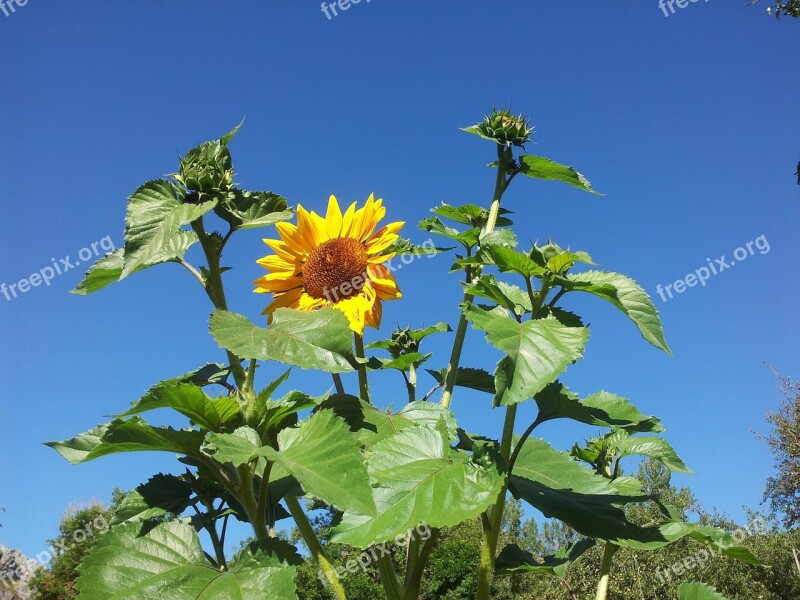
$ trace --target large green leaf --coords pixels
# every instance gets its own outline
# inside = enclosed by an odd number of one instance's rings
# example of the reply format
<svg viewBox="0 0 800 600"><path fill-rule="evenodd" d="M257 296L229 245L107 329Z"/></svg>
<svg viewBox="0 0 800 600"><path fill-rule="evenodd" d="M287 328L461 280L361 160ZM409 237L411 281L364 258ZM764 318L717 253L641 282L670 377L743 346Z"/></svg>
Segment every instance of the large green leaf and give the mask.
<svg viewBox="0 0 800 600"><path fill-rule="evenodd" d="M444 224L438 217L429 217L420 221L419 226L422 230L439 235L458 242L467 249L471 248L478 243L481 230L477 227L473 227L469 229L462 231Z"/></svg>
<svg viewBox="0 0 800 600"><path fill-rule="evenodd" d="M162 451L193 456L197 456L205 435L203 432L195 430L178 430L168 427L152 427L139 417L135 417L125 420L117 419L108 424L100 426L69 440L45 444L54 449L71 463L75 464L89 461L99 457L117 453L147 451Z"/></svg>
<svg viewBox="0 0 800 600"><path fill-rule="evenodd" d="M612 303L634 322L644 338L654 346L667 352L671 352L665 339L661 322L657 310L647 293L633 280L621 274L602 271L588 271L578 274L569 274L559 279L559 283L566 289L591 293Z"/></svg>
<svg viewBox="0 0 800 600"><path fill-rule="evenodd" d="M314 311L279 309L274 313L274 321L269 328L259 328L242 315L222 310L215 310L210 320L210 332L220 346L243 358L273 360L305 369L314 369L337 373L353 370L355 362L352 345L352 332L343 313L334 309L326 308Z"/></svg>
<svg viewBox="0 0 800 600"><path fill-rule="evenodd" d="M474 227L482 228L486 225L490 211L486 208L473 204L468 204L457 206L450 205L444 203L430 210L439 216L456 222ZM512 224L511 220L504 216L511 213L506 209L500 207L495 225L501 227L507 227Z"/></svg>
<svg viewBox="0 0 800 600"><path fill-rule="evenodd" d="M653 436L636 436L629 437L622 443L618 449L621 453L621 456L640 455L646 456L654 459L665 465L670 471L674 472L692 474L694 473L680 458L672 447L664 438Z"/></svg>
<svg viewBox="0 0 800 600"><path fill-rule="evenodd" d="M139 187L130 198L127 207L123 269L120 275L120 280L143 266L180 257L196 238L195 233L180 229L210 211L216 205L216 201L203 202L199 204L181 203L177 197L174 185L169 181L161 179L148 182Z"/></svg>
<svg viewBox="0 0 800 600"><path fill-rule="evenodd" d="M253 192L234 189L220 196L219 202L215 209L215 213L238 230L249 229L268 226L292 218L294 212L288 208L286 199L276 193L260 191Z"/></svg>
<svg viewBox="0 0 800 600"><path fill-rule="evenodd" d="M442 420L452 441L457 439L457 426L454 414L447 408L433 402L419 401L408 403L399 411L395 413L380 410L372 405L350 395L333 395L320 405L320 409L328 408L345 420L358 441L368 449L381 440L391 436L402 430L415 425L426 425L435 426Z"/></svg>
<svg viewBox="0 0 800 600"><path fill-rule="evenodd" d="M588 329L580 327L566 327L555 319L532 320L520 323L500 311L487 311L469 304L464 307L464 314L473 326L486 332L487 341L507 355L497 363L495 405L512 405L532 398L557 377L573 362L582 357L582 351L588 339Z"/></svg>
<svg viewBox="0 0 800 600"><path fill-rule="evenodd" d="M132 520L144 520L171 514L179 515L189 507L193 493L191 485L179 476L159 474L151 478L148 482L137 487L125 496L115 511L112 521L111 526Z"/></svg>
<svg viewBox="0 0 800 600"><path fill-rule="evenodd" d="M582 400L559 382L554 382L536 394L535 399L539 408L539 420L543 422L554 419L567 418L591 425L619 428L634 432L662 432L664 428L656 417L644 415L625 398L603 391L593 394Z"/></svg>
<svg viewBox="0 0 800 600"><path fill-rule="evenodd" d="M334 531L333 541L365 548L392 538L424 523L431 527L446 527L474 518L495 502L503 482L503 476L496 464L479 465L472 462L470 453L451 449L446 428L442 420L435 428L429 425L414 425L376 443L371 449L368 458L368 468L378 514L374 516L346 512Z"/></svg>
<svg viewBox="0 0 800 600"><path fill-rule="evenodd" d="M296 600L295 578L296 566L303 562L293 547L285 542L273 539L260 545L253 545L244 551L234 566L225 572L214 568L205 557L196 532L190 525L179 521L160 524L143 536L138 536L140 527L136 522L120 525L99 539L80 567L80 575L75 584L81 598L102 600L262 600L267 592L270 600Z"/></svg>
<svg viewBox="0 0 800 600"><path fill-rule="evenodd" d="M267 446L262 447L257 433L250 428L242 428L233 434L216 434L210 436L206 449L214 454L217 460L238 465L263 457L278 464L288 473L300 482L305 492L343 510L351 510L363 514L374 515L375 508L362 453L347 424L330 410L321 410L295 428L285 429L278 434L279 451Z"/></svg>
<svg viewBox="0 0 800 600"><path fill-rule="evenodd" d="M692 582L684 582L678 587L679 600L729 600L724 596L717 592L715 588L702 583Z"/></svg>
<svg viewBox="0 0 800 600"><path fill-rule="evenodd" d="M503 573L532 573L549 575L563 578L569 566L585 552L596 545L595 539L585 538L559 550L555 554L544 557L540 560L536 559L532 554L516 545L507 545L501 552L496 561L497 571Z"/></svg>
<svg viewBox="0 0 800 600"><path fill-rule="evenodd" d="M481 369L465 367L459 367L456 376L455 385L491 394L495 394L495 386L494 377L486 371ZM446 377L447 369L446 368L439 371L430 370L426 370L438 383L443 385Z"/></svg>
<svg viewBox="0 0 800 600"><path fill-rule="evenodd" d="M512 312L519 317L532 311L532 304L529 293L520 288L498 280L492 275L482 275L479 279L470 283L464 283L465 293L490 300Z"/></svg>
<svg viewBox="0 0 800 600"><path fill-rule="evenodd" d="M723 530L670 519L654 526L641 527L627 520L624 510L620 506L628 503L645 501L649 497L635 491L640 488L623 479L622 485L603 477L571 459L569 455L557 451L542 440L530 438L526 441L513 467L509 488L515 497L523 499L547 517L559 519L584 536L612 541L619 545L639 550L655 550L688 536L725 554L751 564L758 565L758 561L749 550L736 544L733 538Z"/></svg>
<svg viewBox="0 0 800 600"><path fill-rule="evenodd" d="M375 515L375 508L363 456L345 421L329 410L321 410L295 428L285 429L278 434L279 452L267 446L261 450L263 456L279 464L300 482L306 492L342 510L347 510L367 515Z"/></svg>
<svg viewBox="0 0 800 600"><path fill-rule="evenodd" d="M529 155L524 155L520 157L520 172L523 174L533 178L549 180L557 180L591 193L598 194L592 187L587 178L573 168L562 164L557 163L545 157Z"/></svg>
<svg viewBox="0 0 800 600"><path fill-rule="evenodd" d="M195 385L174 380L160 383L149 390L144 397L136 402L124 413L120 417L130 416L161 408L170 408L186 416L196 425L214 432L221 431L225 425L237 422L241 418L239 405L233 397L221 397L213 400L203 392L201 388Z"/></svg>

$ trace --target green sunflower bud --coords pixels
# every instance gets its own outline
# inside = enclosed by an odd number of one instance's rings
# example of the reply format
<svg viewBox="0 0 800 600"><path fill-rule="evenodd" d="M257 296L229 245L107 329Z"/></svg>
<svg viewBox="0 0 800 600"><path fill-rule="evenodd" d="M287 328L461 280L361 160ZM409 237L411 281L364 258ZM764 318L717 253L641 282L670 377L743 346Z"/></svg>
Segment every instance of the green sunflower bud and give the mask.
<svg viewBox="0 0 800 600"><path fill-rule="evenodd" d="M530 125L529 119L522 114L514 115L507 109L499 110L495 109L491 115L484 117L484 121L471 127L466 128L465 131L478 135L486 139L492 140L501 145L522 147L526 143L530 141L530 136L534 130Z"/></svg>

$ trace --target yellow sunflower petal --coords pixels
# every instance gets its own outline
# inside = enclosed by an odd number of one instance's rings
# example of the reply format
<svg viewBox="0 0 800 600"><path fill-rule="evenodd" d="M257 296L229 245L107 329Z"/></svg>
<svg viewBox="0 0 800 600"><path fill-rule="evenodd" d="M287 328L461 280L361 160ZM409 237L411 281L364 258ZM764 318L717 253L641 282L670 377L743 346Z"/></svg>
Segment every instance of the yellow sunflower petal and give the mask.
<svg viewBox="0 0 800 600"><path fill-rule="evenodd" d="M376 293L369 286L365 286L361 293L341 301L334 305L335 308L342 311L348 319L351 329L358 334L363 334L366 323L367 314L372 310L376 300Z"/></svg>
<svg viewBox="0 0 800 600"><path fill-rule="evenodd" d="M256 280L254 283L257 287L273 293L282 293L294 289L301 289L303 284L302 278L295 276L287 277L280 273L271 273Z"/></svg>
<svg viewBox="0 0 800 600"><path fill-rule="evenodd" d="M329 239L332 239L340 237L342 232L343 218L338 202L335 196L331 195L329 199L325 220Z"/></svg>
<svg viewBox="0 0 800 600"><path fill-rule="evenodd" d="M384 250L397 240L399 236L397 232L404 226L405 222L396 222L387 225L370 237L366 244L368 254L376 254Z"/></svg>
<svg viewBox="0 0 800 600"><path fill-rule="evenodd" d="M275 295L272 303L268 305L262 314L270 315L269 321L271 322L272 318L272 313L279 308L297 308L297 303L303 291L297 288L296 290L292 290L285 293Z"/></svg>
<svg viewBox="0 0 800 600"><path fill-rule="evenodd" d="M312 212L310 213L304 209L300 204L297 208L299 234L302 235L304 241L309 251L316 247L328 239L327 232L324 227L324 223L319 216Z"/></svg>
<svg viewBox="0 0 800 600"><path fill-rule="evenodd" d="M382 317L382 304L380 300L381 299L377 299L374 304L371 310L367 314L365 320L367 325L372 327L376 329L380 328Z"/></svg>
<svg viewBox="0 0 800 600"><path fill-rule="evenodd" d="M305 292L303 292L299 299L298 306L299 309L308 311L317 309L323 307L328 303L323 299L318 299L311 296Z"/></svg>

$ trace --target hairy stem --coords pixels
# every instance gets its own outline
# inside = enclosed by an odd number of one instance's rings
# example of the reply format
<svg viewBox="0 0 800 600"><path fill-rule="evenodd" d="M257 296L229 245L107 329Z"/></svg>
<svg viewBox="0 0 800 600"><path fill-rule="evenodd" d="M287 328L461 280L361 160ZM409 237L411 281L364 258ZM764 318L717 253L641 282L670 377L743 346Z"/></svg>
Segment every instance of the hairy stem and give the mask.
<svg viewBox="0 0 800 600"><path fill-rule="evenodd" d="M365 364L359 362L358 370L359 386L360 398L365 402L370 403L369 390L367 376L367 369ZM365 359L365 353L363 339L363 335L354 332L356 358Z"/></svg>
<svg viewBox="0 0 800 600"><path fill-rule="evenodd" d="M606 600L609 584L611 567L614 554L619 547L610 542L606 542L603 556L603 560L601 570L601 577L598 583L596 596L596 600Z"/></svg>
<svg viewBox="0 0 800 600"><path fill-rule="evenodd" d="M204 288L216 309L228 310L221 273L220 260L221 248L217 248L211 237L206 233L202 217L192 223L192 227L198 237L207 261L209 274ZM226 350L230 367L238 388L242 388L246 380L246 375L241 364L241 358Z"/></svg>
<svg viewBox="0 0 800 600"><path fill-rule="evenodd" d="M346 593L337 575L329 558L306 516L297 498L293 496L287 496L284 500L310 553L319 566L331 586L331 590L336 600L347 600Z"/></svg>
<svg viewBox="0 0 800 600"><path fill-rule="evenodd" d="M467 320L462 311L456 330L456 334L446 374L443 394L441 400L441 405L447 408L451 402L468 325ZM506 177L509 166L510 150L504 146L498 145L497 177L491 206L484 233L489 233L494 230L499 212L502 196L511 179ZM474 297L470 294L464 294L463 303L471 302ZM474 275L476 277L480 276L480 269L476 268ZM467 283L471 283L472 278L468 270Z"/></svg>
<svg viewBox="0 0 800 600"><path fill-rule="evenodd" d="M510 471L507 470L506 477L496 502L490 509L488 513L482 516L483 534L483 540L478 577L478 590L476 600L490 600L490 588L494 572L494 566L504 510L510 475ZM505 462L509 463L513 438L513 432L517 409L516 405L507 406L501 445L501 455Z"/></svg>

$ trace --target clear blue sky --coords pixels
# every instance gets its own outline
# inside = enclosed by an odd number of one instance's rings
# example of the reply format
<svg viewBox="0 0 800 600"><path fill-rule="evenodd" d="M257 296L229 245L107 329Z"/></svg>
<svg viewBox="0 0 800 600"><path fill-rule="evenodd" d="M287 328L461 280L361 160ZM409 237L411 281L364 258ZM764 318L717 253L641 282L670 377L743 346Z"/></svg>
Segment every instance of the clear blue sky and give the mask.
<svg viewBox="0 0 800 600"><path fill-rule="evenodd" d="M405 232L421 243L427 236L413 227L439 201L487 203L493 182L491 145L459 131L496 103L529 113L538 130L531 151L577 166L606 196L596 197L553 183L516 181L506 198L522 240L552 239L590 252L603 268L632 275L656 298L674 354L671 358L648 346L624 317L597 299L567 302L594 325L585 360L571 369L565 381L582 394L605 388L631 398L642 410L662 417L673 445L698 475L676 479L690 484L703 502L742 518L741 505L757 505L772 467L771 457L751 431L765 431L764 413L780 400L764 360L789 376L800 377L798 298L800 191L793 175L800 154L798 113L800 22L767 18L762 9L727 0L694 3L666 18L653 0L620 4L604 2L366 0L328 21L316 0L245 2L59 2L32 0L7 17L0 14L0 150L0 281L10 284L109 235L120 244L126 197L141 182L176 170L176 155L248 118L232 147L239 182L246 188L274 190L311 208L322 209L330 192L349 202L374 192L385 199L391 218L410 222ZM0 296L2 409L0 415L2 543L36 555L69 502L108 498L113 487L132 488L156 471L178 468L172 456L131 455L71 467L41 442L70 437L123 410L152 384L223 356L206 332L208 302L194 281L176 265L153 269L85 299L67 293L80 279L83 265L10 301ZM410 323L456 320L460 287L444 259L422 260L398 273L406 300L385 306L384 328ZM237 268L226 276L232 308L257 320L265 298L250 293L264 248L257 230L234 237L226 262ZM666 285L763 234L771 252L756 255L665 303L654 293L658 284ZM454 406L463 427L499 435L501 416L484 396L460 393ZM598 431L579 425L547 424L539 432L562 450ZM472 332L464 363L491 369L496 359ZM297 372L291 386L321 393L330 380ZM378 394L379 404L402 404L404 391ZM444 366L448 349L443 338L431 366ZM520 429L534 417L532 405L520 410ZM280 368L263 368L262 384Z"/></svg>

